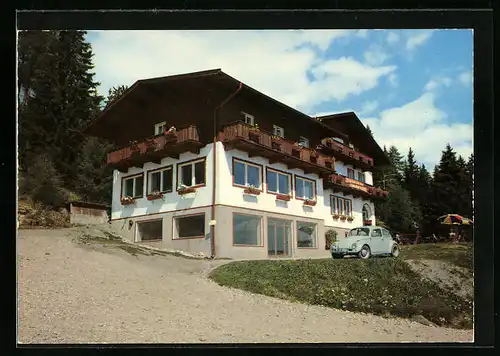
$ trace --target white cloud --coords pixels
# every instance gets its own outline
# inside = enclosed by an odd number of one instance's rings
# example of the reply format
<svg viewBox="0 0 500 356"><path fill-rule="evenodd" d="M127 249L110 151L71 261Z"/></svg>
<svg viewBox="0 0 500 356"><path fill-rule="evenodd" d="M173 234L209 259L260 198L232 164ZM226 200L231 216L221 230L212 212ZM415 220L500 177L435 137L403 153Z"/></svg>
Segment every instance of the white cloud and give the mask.
<svg viewBox="0 0 500 356"><path fill-rule="evenodd" d="M373 111L377 109L379 105L378 101L374 100L375 101L370 101L364 102L361 109L360 114L364 115L372 113Z"/></svg>
<svg viewBox="0 0 500 356"><path fill-rule="evenodd" d="M464 85L469 86L467 85L472 85L472 80L473 82L472 76L472 72L470 71L464 71L466 72L462 72L458 77L459 81Z"/></svg>
<svg viewBox="0 0 500 356"><path fill-rule="evenodd" d="M404 156L410 147L415 151L417 161L426 165L428 169L432 171L434 165L438 163L447 142L460 154L467 158L472 152L472 143L473 129L472 124L452 123L445 123L446 113L436 107L434 101L434 93L425 93L419 98L400 107L393 108L382 111L378 117L369 117L361 119L363 123L369 125L379 145L388 147L392 145L396 146Z"/></svg>
<svg viewBox="0 0 500 356"><path fill-rule="evenodd" d="M400 35L397 33L393 32L389 32L386 39L387 42L392 45L398 43L400 39Z"/></svg>
<svg viewBox="0 0 500 356"><path fill-rule="evenodd" d="M96 39L91 42L92 46L97 80L101 82L100 93L106 93L109 87L120 84L130 84L140 79L218 68L258 90L300 110L310 110L316 105L329 100L340 101L376 87L380 78L396 70L395 66L378 66L363 64L352 58L325 59L322 55L333 41L355 35L360 33L353 30L282 30L280 31L99 31ZM310 82L307 76L308 71L312 72L315 80Z"/></svg>
<svg viewBox="0 0 500 356"><path fill-rule="evenodd" d="M432 79L428 82L424 88L426 92L427 90L428 92L432 91L435 91L441 87L443 86L445 87L449 87L452 85L453 81L450 77L441 77L439 76Z"/></svg>
<svg viewBox="0 0 500 356"><path fill-rule="evenodd" d="M367 38L368 34L368 30L364 29L360 29L362 30L358 30L356 35L359 37L363 38Z"/></svg>
<svg viewBox="0 0 500 356"><path fill-rule="evenodd" d="M381 46L377 45L371 45L368 49L368 50L364 52L364 58L367 63L371 65L375 65L375 66L383 64L389 57L389 55L385 52Z"/></svg>
<svg viewBox="0 0 500 356"><path fill-rule="evenodd" d="M397 75L395 73L392 73L388 76L388 80L392 87L398 87L399 83L399 81Z"/></svg>
<svg viewBox="0 0 500 356"><path fill-rule="evenodd" d="M406 42L406 47L408 50L412 50L424 44L429 40L432 35L432 30L425 30L423 31L419 31L418 33L410 35L407 39Z"/></svg>

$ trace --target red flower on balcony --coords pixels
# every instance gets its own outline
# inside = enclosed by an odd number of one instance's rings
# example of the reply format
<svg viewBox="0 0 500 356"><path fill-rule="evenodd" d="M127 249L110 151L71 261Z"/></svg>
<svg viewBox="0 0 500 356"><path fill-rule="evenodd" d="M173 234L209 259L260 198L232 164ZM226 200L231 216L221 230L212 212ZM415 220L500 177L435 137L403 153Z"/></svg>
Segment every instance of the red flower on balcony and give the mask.
<svg viewBox="0 0 500 356"><path fill-rule="evenodd" d="M147 200L149 200L149 201L163 198L163 194L159 192L154 192L148 195L147 196Z"/></svg>
<svg viewBox="0 0 500 356"><path fill-rule="evenodd" d="M285 194L277 194L276 196L276 200L289 201L290 201L290 196Z"/></svg>
<svg viewBox="0 0 500 356"><path fill-rule="evenodd" d="M136 200L134 199L136 198L129 197L125 196L127 197L122 197L121 200L121 204L124 205L129 205L134 204Z"/></svg>
<svg viewBox="0 0 500 356"><path fill-rule="evenodd" d="M196 190L196 188L192 187L184 187L186 188L181 188L178 190L178 194L181 195L182 195L195 192Z"/></svg>
<svg viewBox="0 0 500 356"><path fill-rule="evenodd" d="M250 186L249 186L244 189L244 194L259 195L260 195L260 190L258 188Z"/></svg>
<svg viewBox="0 0 500 356"><path fill-rule="evenodd" d="M314 206L318 203L314 200L305 200L303 205L312 206Z"/></svg>

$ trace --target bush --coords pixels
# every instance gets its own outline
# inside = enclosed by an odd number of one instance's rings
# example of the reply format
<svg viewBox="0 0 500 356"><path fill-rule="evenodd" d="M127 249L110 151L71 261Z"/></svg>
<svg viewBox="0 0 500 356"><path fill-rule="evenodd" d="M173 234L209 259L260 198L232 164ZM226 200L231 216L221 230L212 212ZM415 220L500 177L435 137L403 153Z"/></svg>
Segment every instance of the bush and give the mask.
<svg viewBox="0 0 500 356"><path fill-rule="evenodd" d="M338 235L336 230L332 229L329 229L325 234L325 250L330 250L331 246L332 243L336 241L337 241L337 237Z"/></svg>
<svg viewBox="0 0 500 356"><path fill-rule="evenodd" d="M68 195L62 187L62 180L51 159L46 154L42 154L35 157L29 165L25 172L20 173L19 186L19 192L21 197L30 197L46 206L54 208L60 208L64 206L68 199Z"/></svg>

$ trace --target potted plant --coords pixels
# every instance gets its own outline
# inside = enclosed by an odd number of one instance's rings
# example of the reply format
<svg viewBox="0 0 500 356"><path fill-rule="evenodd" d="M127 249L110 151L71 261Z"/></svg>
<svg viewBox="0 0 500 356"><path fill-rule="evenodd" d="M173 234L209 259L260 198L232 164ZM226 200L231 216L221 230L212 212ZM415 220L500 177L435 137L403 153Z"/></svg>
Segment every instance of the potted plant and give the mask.
<svg viewBox="0 0 500 356"><path fill-rule="evenodd" d="M337 235L338 235L336 231L332 229L329 229L325 234L325 250L330 250L331 246L331 244L337 240Z"/></svg>
<svg viewBox="0 0 500 356"><path fill-rule="evenodd" d="M163 194L161 192L157 191L153 192L148 195L147 196L147 200L154 200L163 198Z"/></svg>
<svg viewBox="0 0 500 356"><path fill-rule="evenodd" d="M340 215L340 220L344 221L348 218L347 217L346 215Z"/></svg>
<svg viewBox="0 0 500 356"><path fill-rule="evenodd" d="M121 198L121 204L123 205L127 205L134 204L135 202L135 198L129 196L125 196Z"/></svg>
<svg viewBox="0 0 500 356"><path fill-rule="evenodd" d="M372 225L372 220L364 220L363 225L367 226Z"/></svg>
<svg viewBox="0 0 500 356"><path fill-rule="evenodd" d="M284 194L277 194L276 196L276 200L289 201L290 201L290 195Z"/></svg>
<svg viewBox="0 0 500 356"><path fill-rule="evenodd" d="M335 213L332 215L333 219L339 219L340 215L337 213Z"/></svg>
<svg viewBox="0 0 500 356"><path fill-rule="evenodd" d="M182 195L190 193L194 193L196 190L197 189L193 187L189 187L183 184L180 184L178 188L178 194L181 195Z"/></svg>
<svg viewBox="0 0 500 356"><path fill-rule="evenodd" d="M317 200L307 199L304 201L304 205L311 206L315 206L317 202L315 201Z"/></svg>
<svg viewBox="0 0 500 356"><path fill-rule="evenodd" d="M177 132L175 127L173 126L172 125L169 129L164 132L164 136L168 139L173 139L177 137Z"/></svg>
<svg viewBox="0 0 500 356"><path fill-rule="evenodd" d="M256 187L253 185L247 185L244 190L244 194L255 195L260 195L260 190Z"/></svg>
<svg viewBox="0 0 500 356"><path fill-rule="evenodd" d="M354 220L353 216L348 216L347 219L347 221L352 222Z"/></svg>

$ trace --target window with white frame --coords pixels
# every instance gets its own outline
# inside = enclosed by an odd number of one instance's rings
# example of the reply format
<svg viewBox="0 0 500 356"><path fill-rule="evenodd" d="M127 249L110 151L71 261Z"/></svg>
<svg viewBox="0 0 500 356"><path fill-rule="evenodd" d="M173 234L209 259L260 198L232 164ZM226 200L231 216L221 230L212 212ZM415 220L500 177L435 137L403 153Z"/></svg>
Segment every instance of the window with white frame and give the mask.
<svg viewBox="0 0 500 356"><path fill-rule="evenodd" d="M251 125L253 126L255 121L254 120L254 116L251 115L247 113L243 112L242 113L242 114L244 118L244 122L249 125Z"/></svg>
<svg viewBox="0 0 500 356"><path fill-rule="evenodd" d="M233 168L234 184L241 186L253 186L260 189L261 187L262 167L257 165L235 159L233 161Z"/></svg>
<svg viewBox="0 0 500 356"><path fill-rule="evenodd" d="M309 139L305 137L301 136L300 135L299 141L299 145L301 145L303 147L309 147Z"/></svg>
<svg viewBox="0 0 500 356"><path fill-rule="evenodd" d="M234 213L233 216L233 244L235 245L262 246L261 227L261 217L254 215L238 214Z"/></svg>
<svg viewBox="0 0 500 356"><path fill-rule="evenodd" d="M296 223L297 227L297 248L316 248L317 244L316 243L316 224L312 223L302 222L299 221Z"/></svg>
<svg viewBox="0 0 500 356"><path fill-rule="evenodd" d="M364 184L365 180L365 176L364 172L357 172L358 180L359 181L363 182Z"/></svg>
<svg viewBox="0 0 500 356"><path fill-rule="evenodd" d="M165 121L160 123L155 124L155 135L159 135L163 133L167 130L167 124Z"/></svg>
<svg viewBox="0 0 500 356"><path fill-rule="evenodd" d="M147 192L149 194L157 192L161 193L172 192L173 186L173 173L172 166L148 172L148 188Z"/></svg>
<svg viewBox="0 0 500 356"><path fill-rule="evenodd" d="M143 196L143 184L144 178L143 174L134 176L123 178L122 183L122 196L124 197L139 198Z"/></svg>
<svg viewBox="0 0 500 356"><path fill-rule="evenodd" d="M316 196L315 195L315 182L311 180L302 178L297 176L295 176L295 192L296 198L300 199L309 200L315 200Z"/></svg>
<svg viewBox="0 0 500 356"><path fill-rule="evenodd" d="M350 178L355 179L355 171L353 169L349 168L347 168L347 177Z"/></svg>
<svg viewBox="0 0 500 356"><path fill-rule="evenodd" d="M178 180L179 186L187 186L185 187L197 186L205 184L205 159L198 160L184 163L178 163L177 168Z"/></svg>
<svg viewBox="0 0 500 356"><path fill-rule="evenodd" d="M273 170L269 169L268 168L266 177L267 187L267 191L270 192L280 194L290 195L291 191L291 175Z"/></svg>
<svg viewBox="0 0 500 356"><path fill-rule="evenodd" d="M283 128L276 125L273 125L273 135L278 136L284 138L284 130Z"/></svg>
<svg viewBox="0 0 500 356"><path fill-rule="evenodd" d="M336 196L331 196L331 213L341 215L352 216L352 201L349 199Z"/></svg>

